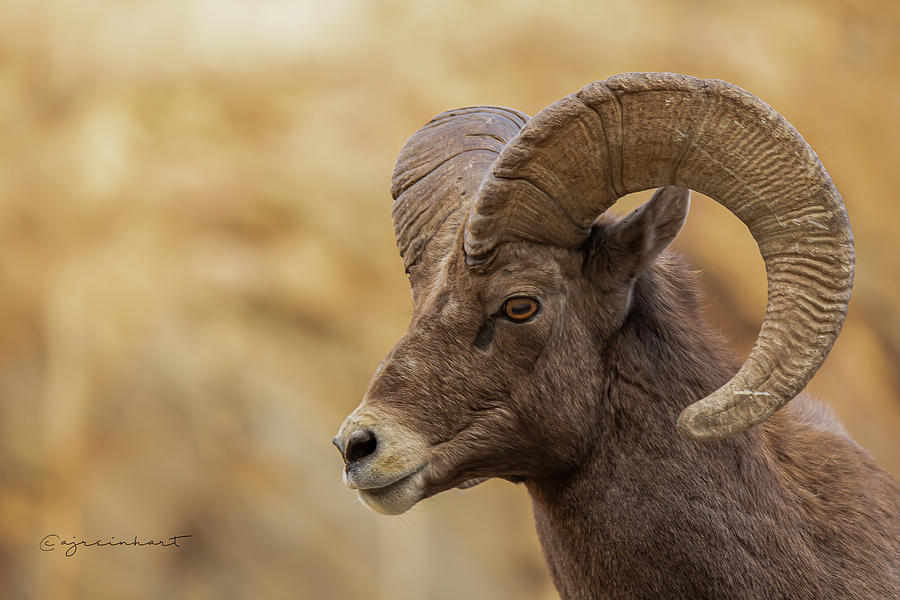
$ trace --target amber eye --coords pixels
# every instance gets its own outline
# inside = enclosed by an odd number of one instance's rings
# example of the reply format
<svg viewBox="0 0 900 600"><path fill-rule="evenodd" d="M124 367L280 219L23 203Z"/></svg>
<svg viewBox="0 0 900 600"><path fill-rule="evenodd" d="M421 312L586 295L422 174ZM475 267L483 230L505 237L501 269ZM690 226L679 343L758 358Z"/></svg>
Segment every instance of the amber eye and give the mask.
<svg viewBox="0 0 900 600"><path fill-rule="evenodd" d="M504 303L503 310L504 315L511 320L517 322L522 322L527 320L536 314L539 309L539 303L535 300L531 298L522 297L510 298Z"/></svg>

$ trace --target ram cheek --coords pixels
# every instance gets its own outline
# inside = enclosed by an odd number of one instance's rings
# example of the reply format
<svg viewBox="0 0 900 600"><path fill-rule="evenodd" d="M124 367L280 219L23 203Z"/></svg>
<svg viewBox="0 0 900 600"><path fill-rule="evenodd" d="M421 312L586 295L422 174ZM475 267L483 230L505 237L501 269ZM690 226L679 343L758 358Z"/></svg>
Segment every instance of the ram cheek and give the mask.
<svg viewBox="0 0 900 600"><path fill-rule="evenodd" d="M506 477L510 471L511 465L508 454L508 449L503 440L508 439L502 432L507 430L498 424L498 409L491 409L489 419L485 412L479 412L477 418L450 440L434 447L431 453L431 460L426 471L426 494L431 496L450 489L457 488L467 489L494 477Z"/></svg>

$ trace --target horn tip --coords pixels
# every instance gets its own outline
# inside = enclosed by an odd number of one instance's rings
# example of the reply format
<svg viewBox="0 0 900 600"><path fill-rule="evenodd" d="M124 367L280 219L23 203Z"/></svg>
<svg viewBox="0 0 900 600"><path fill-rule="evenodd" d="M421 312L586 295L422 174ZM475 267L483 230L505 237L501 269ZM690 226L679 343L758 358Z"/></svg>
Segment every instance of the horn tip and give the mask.
<svg viewBox="0 0 900 600"><path fill-rule="evenodd" d="M679 434L684 440L704 442L720 440L727 438L754 425L758 420L748 422L744 419L729 418L719 410L711 410L706 401L716 399L713 397L693 403L683 410L678 419L676 427Z"/></svg>
<svg viewBox="0 0 900 600"><path fill-rule="evenodd" d="M703 415L700 412L696 406L692 405L683 410L678 419L676 427L679 434L684 440L697 442L712 441L723 439L729 436L732 431L713 424Z"/></svg>

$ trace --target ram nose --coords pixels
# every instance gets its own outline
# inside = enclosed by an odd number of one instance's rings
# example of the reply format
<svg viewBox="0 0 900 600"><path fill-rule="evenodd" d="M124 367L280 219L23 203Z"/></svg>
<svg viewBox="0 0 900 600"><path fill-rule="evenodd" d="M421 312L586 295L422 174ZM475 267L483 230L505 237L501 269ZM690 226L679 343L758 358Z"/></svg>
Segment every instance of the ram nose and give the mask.
<svg viewBox="0 0 900 600"><path fill-rule="evenodd" d="M362 427L357 427L347 431L342 430L333 440L333 444L338 448L345 464L348 467L374 454L378 447L378 441L375 433L370 429Z"/></svg>
<svg viewBox="0 0 900 600"><path fill-rule="evenodd" d="M344 464L342 477L345 484L352 489L369 490L384 488L422 471L429 460L429 444L423 436L401 424L396 416L368 403L364 403L346 418L332 442L341 454Z"/></svg>

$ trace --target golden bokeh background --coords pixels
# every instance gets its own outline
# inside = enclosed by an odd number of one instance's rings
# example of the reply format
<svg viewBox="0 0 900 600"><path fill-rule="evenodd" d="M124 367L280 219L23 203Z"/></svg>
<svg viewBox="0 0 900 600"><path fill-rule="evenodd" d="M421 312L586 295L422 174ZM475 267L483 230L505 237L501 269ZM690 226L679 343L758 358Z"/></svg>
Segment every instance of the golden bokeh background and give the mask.
<svg viewBox="0 0 900 600"><path fill-rule="evenodd" d="M357 405L375 365L406 328L412 306L390 223L389 177L404 140L436 112L462 105L497 103L532 113L592 80L627 71L675 71L732 81L760 96L792 121L819 153L845 199L857 239L857 282L845 331L809 389L833 404L850 431L891 473L900 474L900 239L896 176L900 145L900 10L896 2L835 1L466 1L160 0L9 0L0 8L0 598L52 598L555 599L541 556L524 488L497 481L433 498L397 519L366 510L340 481L341 462L330 441L343 417ZM761 321L765 300L764 272L757 250L742 225L710 201L696 196L688 223L675 245L703 270L711 317L746 354ZM39 550L39 540L49 532L76 539L191 536L181 548L80 548L74 557Z"/></svg>

